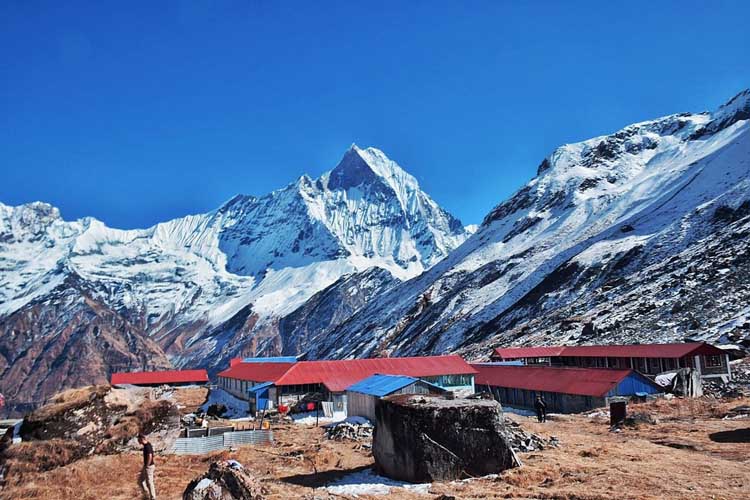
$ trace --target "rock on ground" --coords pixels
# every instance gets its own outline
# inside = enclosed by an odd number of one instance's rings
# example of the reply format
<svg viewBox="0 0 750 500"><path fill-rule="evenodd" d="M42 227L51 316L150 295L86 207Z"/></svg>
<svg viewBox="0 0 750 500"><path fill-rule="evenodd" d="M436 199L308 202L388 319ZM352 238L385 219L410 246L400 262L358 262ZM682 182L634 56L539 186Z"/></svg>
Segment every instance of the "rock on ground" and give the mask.
<svg viewBox="0 0 750 500"><path fill-rule="evenodd" d="M376 467L381 474L394 479L413 482L429 482L496 473L520 465L508 437L500 405L495 401L489 400L445 399L433 396L415 395L398 395L379 400L376 404L376 420L373 449Z"/></svg>
<svg viewBox="0 0 750 500"><path fill-rule="evenodd" d="M210 465L208 472L190 482L183 494L183 500L264 500L267 493L257 480L238 462L233 460L215 462Z"/></svg>

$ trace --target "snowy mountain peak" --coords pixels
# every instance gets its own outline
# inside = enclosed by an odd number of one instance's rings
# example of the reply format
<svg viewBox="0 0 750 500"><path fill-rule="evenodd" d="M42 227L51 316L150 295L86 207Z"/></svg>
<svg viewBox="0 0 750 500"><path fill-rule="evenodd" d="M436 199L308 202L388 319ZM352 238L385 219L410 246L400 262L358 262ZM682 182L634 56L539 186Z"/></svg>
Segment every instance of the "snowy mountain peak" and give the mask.
<svg viewBox="0 0 750 500"><path fill-rule="evenodd" d="M713 115L730 115L742 110L746 112L750 109L750 88L743 90L718 109Z"/></svg>
<svg viewBox="0 0 750 500"><path fill-rule="evenodd" d="M444 257L468 237L461 224L420 190L415 180L377 149L351 147L334 170L315 180L306 175L282 188L261 196L236 195L214 211L163 222L147 229L123 230L110 228L94 218L64 221L58 209L42 202L14 207L0 206L0 319L47 295L74 273L93 295L117 311L126 311L131 320L153 335L173 338L181 328L220 324L235 314L251 310L260 328L306 301L311 295L335 282L341 276L375 267L387 270L400 280L415 276Z"/></svg>
<svg viewBox="0 0 750 500"><path fill-rule="evenodd" d="M533 179L510 199L500 204L485 217L483 226L512 214L523 212L526 217L521 225L546 218L549 212L586 203L596 205L606 204L631 188L632 184L658 170L657 166L669 162L673 156L700 158L706 154L706 148L697 140L704 141L733 126L750 119L750 90L745 90L711 113L680 113L629 125L612 134L561 146L541 162ZM725 142L721 139L708 148L717 149Z"/></svg>
<svg viewBox="0 0 750 500"><path fill-rule="evenodd" d="M50 226L62 220L59 209L47 203L39 202L33 202L13 207L0 203L0 236L4 235L5 238L17 240L39 237L45 233Z"/></svg>
<svg viewBox="0 0 750 500"><path fill-rule="evenodd" d="M395 162L391 160L381 151L375 148L362 149L353 144L346 152L336 167L327 175L329 189L347 189L365 184L381 183L384 187L391 188L396 194L406 189L414 190L419 189L416 179L405 171Z"/></svg>
<svg viewBox="0 0 750 500"><path fill-rule="evenodd" d="M328 175L328 187L333 190L340 189L344 190L355 187L365 183L377 182L381 179L373 169L361 155L359 149L354 144L344 155L338 164Z"/></svg>
<svg viewBox="0 0 750 500"><path fill-rule="evenodd" d="M697 139L712 135L733 125L738 122L750 119L750 89L745 89L710 114L712 120L702 128L696 131L691 138Z"/></svg>
<svg viewBox="0 0 750 500"><path fill-rule="evenodd" d="M682 113L629 125L614 133L559 147L540 163L536 177L489 213L480 228L458 248L417 278L391 287L334 329L307 353L311 357L432 354L459 351L471 356L486 355L490 347L511 343L522 344L672 342L690 338L748 343L748 288L742 278L748 275L750 219L750 92L742 92L712 113Z"/></svg>

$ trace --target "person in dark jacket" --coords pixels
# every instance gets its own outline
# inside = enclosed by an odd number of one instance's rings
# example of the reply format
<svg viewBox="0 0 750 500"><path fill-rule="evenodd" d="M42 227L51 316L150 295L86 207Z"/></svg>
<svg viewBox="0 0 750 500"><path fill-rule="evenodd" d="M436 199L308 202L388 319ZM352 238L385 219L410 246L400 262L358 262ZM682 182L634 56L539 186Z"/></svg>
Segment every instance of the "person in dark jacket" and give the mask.
<svg viewBox="0 0 750 500"><path fill-rule="evenodd" d="M538 395L535 404L535 408L537 416L539 422L546 422L546 404L542 396Z"/></svg>
<svg viewBox="0 0 750 500"><path fill-rule="evenodd" d="M150 500L156 500L156 495L154 481L155 464L154 463L154 452L152 444L150 443L145 435L142 433L138 435L138 441L143 447L143 466L139 480L139 484L146 497Z"/></svg>

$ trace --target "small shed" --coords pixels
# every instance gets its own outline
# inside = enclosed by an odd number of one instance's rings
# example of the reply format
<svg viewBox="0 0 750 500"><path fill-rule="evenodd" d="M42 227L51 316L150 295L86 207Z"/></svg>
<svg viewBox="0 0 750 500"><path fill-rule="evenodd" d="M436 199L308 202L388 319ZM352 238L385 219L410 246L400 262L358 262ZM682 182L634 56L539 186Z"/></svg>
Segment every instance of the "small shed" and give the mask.
<svg viewBox="0 0 750 500"><path fill-rule="evenodd" d="M386 396L397 394L443 394L449 391L438 386L417 378L406 376L395 375L375 374L350 386L346 391L347 411L347 416L363 416L375 422L375 405L377 400Z"/></svg>
<svg viewBox="0 0 750 500"><path fill-rule="evenodd" d="M272 400L269 396L269 392L273 388L274 382L264 382L248 389L248 397L250 413L253 414L266 410L270 410L273 406Z"/></svg>

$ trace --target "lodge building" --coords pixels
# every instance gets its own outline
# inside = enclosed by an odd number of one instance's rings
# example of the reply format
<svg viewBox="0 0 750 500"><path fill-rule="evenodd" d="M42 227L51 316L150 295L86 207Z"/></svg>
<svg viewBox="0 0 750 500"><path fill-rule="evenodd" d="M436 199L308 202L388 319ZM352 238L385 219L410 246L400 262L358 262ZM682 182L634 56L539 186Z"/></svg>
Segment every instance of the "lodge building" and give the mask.
<svg viewBox="0 0 750 500"><path fill-rule="evenodd" d="M476 379L477 392L488 392L503 405L518 408L533 409L537 396L543 396L549 412L570 413L580 412L607 405L609 399L615 397L647 396L660 393L664 390L645 376L633 370L626 369L578 368L564 368L539 365L513 366L490 364L471 364L478 372Z"/></svg>
<svg viewBox="0 0 750 500"><path fill-rule="evenodd" d="M727 382L731 377L731 373L728 354L718 348L705 343L674 343L669 344L602 345L596 346L564 346L501 348L495 349L491 357L492 361L520 361L527 365L562 367L631 369L653 378L657 374L682 368L695 368L703 379L718 378Z"/></svg>
<svg viewBox="0 0 750 500"><path fill-rule="evenodd" d="M408 376L420 379L461 396L474 393L474 380L475 370L459 356L439 356L317 361L301 361L293 363L274 363L233 361L231 367L218 374L218 385L234 396L250 401L251 409L269 408L281 404L294 404L307 394L316 393L321 394L325 400L333 402L335 411L346 411L346 390L354 384L375 374Z"/></svg>

